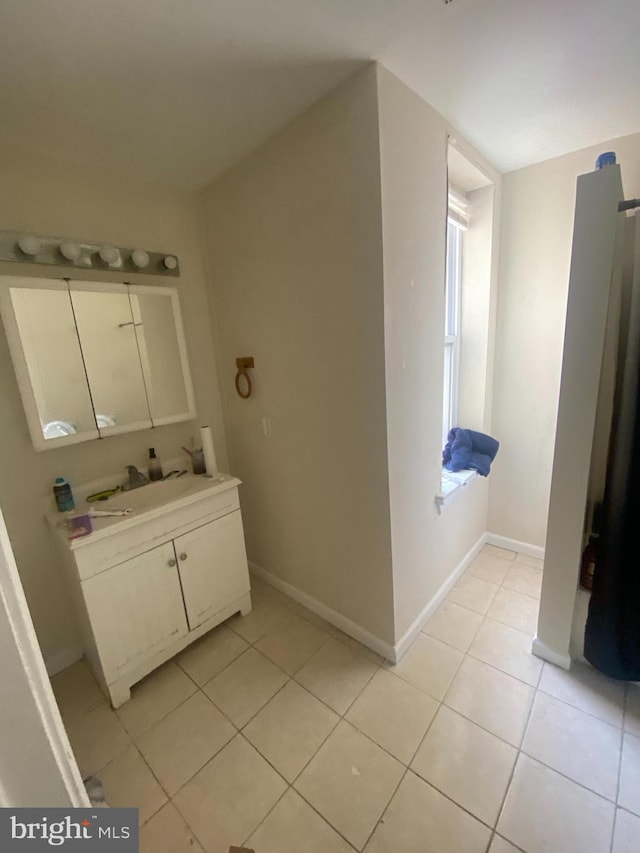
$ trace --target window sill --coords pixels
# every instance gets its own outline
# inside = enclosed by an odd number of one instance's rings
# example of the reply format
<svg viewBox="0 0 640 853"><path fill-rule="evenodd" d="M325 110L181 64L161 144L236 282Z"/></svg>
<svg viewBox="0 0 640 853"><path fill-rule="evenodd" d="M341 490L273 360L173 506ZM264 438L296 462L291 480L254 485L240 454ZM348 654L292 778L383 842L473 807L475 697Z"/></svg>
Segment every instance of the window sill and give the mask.
<svg viewBox="0 0 640 853"><path fill-rule="evenodd" d="M443 509L456 499L464 490L478 475L477 471L469 469L465 469L458 472L451 472L443 467L441 477L441 488L435 499L436 506L439 514L442 513Z"/></svg>

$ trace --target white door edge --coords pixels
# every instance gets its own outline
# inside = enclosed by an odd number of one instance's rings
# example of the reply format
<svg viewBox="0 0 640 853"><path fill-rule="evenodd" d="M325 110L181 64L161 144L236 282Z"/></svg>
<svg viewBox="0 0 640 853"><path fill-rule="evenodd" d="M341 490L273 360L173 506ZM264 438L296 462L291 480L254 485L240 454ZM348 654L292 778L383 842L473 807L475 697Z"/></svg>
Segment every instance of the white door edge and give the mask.
<svg viewBox="0 0 640 853"><path fill-rule="evenodd" d="M25 716L31 719L32 732L31 747L19 767L9 761L0 762L0 806L7 807L30 806L56 806L89 807L90 803L53 694L40 648L38 643L3 517L0 509L0 615L4 636L10 638L2 651L1 665L11 671L14 682L18 672L21 684L9 684L13 697L22 704ZM25 798L16 792L24 789L20 782L30 778L39 780L41 790L51 790L52 803L21 801ZM5 755L5 747L10 753L17 734L2 718L3 714L11 712L4 701L0 710L0 754Z"/></svg>

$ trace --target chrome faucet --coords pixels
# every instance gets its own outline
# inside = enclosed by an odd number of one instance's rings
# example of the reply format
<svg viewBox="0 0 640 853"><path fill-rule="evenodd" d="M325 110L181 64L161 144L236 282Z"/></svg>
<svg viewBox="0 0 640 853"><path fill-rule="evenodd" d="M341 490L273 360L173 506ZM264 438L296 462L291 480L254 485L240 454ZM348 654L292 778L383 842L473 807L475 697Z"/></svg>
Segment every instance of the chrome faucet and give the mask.
<svg viewBox="0 0 640 853"><path fill-rule="evenodd" d="M127 465L126 468L130 479L121 486L121 491L126 491L138 488L149 483L148 478L133 465Z"/></svg>

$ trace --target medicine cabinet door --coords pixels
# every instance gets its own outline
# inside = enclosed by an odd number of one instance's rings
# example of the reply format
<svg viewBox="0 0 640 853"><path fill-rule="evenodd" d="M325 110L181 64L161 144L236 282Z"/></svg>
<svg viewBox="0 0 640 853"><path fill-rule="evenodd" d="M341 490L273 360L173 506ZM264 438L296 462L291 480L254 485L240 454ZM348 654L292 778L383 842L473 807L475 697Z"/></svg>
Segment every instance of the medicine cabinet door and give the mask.
<svg viewBox="0 0 640 853"><path fill-rule="evenodd" d="M195 406L177 291L156 287L130 286L129 291L133 318L151 418L154 426L195 418Z"/></svg>
<svg viewBox="0 0 640 853"><path fill-rule="evenodd" d="M128 289L126 285L114 285L82 283L82 290L73 282L70 287L71 298L97 423L101 435L110 435L152 427Z"/></svg>
<svg viewBox="0 0 640 853"><path fill-rule="evenodd" d="M97 430L69 293L65 282L17 277L3 277L0 281L0 299L4 324L33 443L37 450L99 438Z"/></svg>

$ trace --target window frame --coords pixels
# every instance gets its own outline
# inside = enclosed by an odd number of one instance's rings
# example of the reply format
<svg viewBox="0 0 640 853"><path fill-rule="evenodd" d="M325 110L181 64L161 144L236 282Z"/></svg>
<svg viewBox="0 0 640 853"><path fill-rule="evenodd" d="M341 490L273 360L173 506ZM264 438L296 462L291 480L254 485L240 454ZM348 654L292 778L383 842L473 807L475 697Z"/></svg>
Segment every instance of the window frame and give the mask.
<svg viewBox="0 0 640 853"><path fill-rule="evenodd" d="M459 405L459 386L462 277L462 244L464 228L461 223L449 215L447 221L446 244L445 307L443 390L443 448L446 442L449 430L457 424Z"/></svg>

